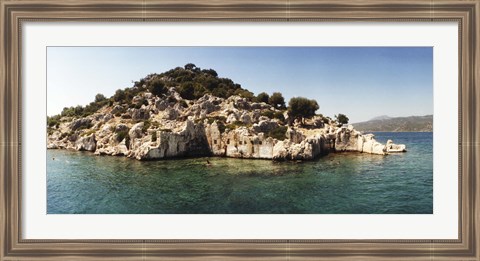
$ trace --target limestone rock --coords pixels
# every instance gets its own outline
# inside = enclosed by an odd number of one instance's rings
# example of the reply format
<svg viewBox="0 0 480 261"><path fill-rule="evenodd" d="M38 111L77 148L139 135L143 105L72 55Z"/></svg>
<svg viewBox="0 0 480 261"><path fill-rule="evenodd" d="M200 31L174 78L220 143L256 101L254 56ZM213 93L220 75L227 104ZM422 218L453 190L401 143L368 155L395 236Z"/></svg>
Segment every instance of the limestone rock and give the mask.
<svg viewBox="0 0 480 261"><path fill-rule="evenodd" d="M318 128L322 128L324 127L324 123L322 117L316 116L314 116L312 120L315 127Z"/></svg>
<svg viewBox="0 0 480 261"><path fill-rule="evenodd" d="M173 120L177 118L180 114L176 109L172 108L168 108L164 110L164 113L162 118L168 120Z"/></svg>
<svg viewBox="0 0 480 261"><path fill-rule="evenodd" d="M59 149L58 145L55 143L48 143L47 145L47 149Z"/></svg>
<svg viewBox="0 0 480 261"><path fill-rule="evenodd" d="M123 124L118 124L117 126L116 124L115 131L114 129L115 133L117 133L127 131L129 130L129 127L127 125Z"/></svg>
<svg viewBox="0 0 480 261"><path fill-rule="evenodd" d="M240 116L240 121L245 124L249 124L253 121L252 120L249 114L245 112Z"/></svg>
<svg viewBox="0 0 480 261"><path fill-rule="evenodd" d="M143 97L147 99L152 99L153 98L153 94L149 92L145 92L144 94L143 92Z"/></svg>
<svg viewBox="0 0 480 261"><path fill-rule="evenodd" d="M124 107L119 105L115 105L112 110L111 113L114 114L120 113L124 111Z"/></svg>
<svg viewBox="0 0 480 261"><path fill-rule="evenodd" d="M272 158L275 160L286 160L289 156L288 152L285 145L284 141L279 141L278 144L277 142L273 148L273 153Z"/></svg>
<svg viewBox="0 0 480 261"><path fill-rule="evenodd" d="M392 140L388 140L386 144L386 149L388 153L406 152L406 146L403 144L394 144Z"/></svg>
<svg viewBox="0 0 480 261"><path fill-rule="evenodd" d="M234 103L235 108L239 109L248 110L250 109L250 104L246 98L244 98L237 96L233 96L233 97Z"/></svg>
<svg viewBox="0 0 480 261"><path fill-rule="evenodd" d="M159 111L163 111L164 110L168 107L169 107L169 103L165 100L163 99L161 99L155 102L155 106Z"/></svg>
<svg viewBox="0 0 480 261"><path fill-rule="evenodd" d="M69 127L72 130L76 130L82 128L89 128L92 122L93 121L89 118L82 118L77 120L76 120L71 123Z"/></svg>
<svg viewBox="0 0 480 261"><path fill-rule="evenodd" d="M157 142L153 144L151 143L145 143L139 148L129 155L140 160L151 159L156 159L186 156L209 155L211 151L208 151L208 143L203 124L195 124L191 121L187 120L183 129L179 132L159 131L157 137Z"/></svg>
<svg viewBox="0 0 480 261"><path fill-rule="evenodd" d="M131 116L132 119L136 121L139 120L145 120L150 118L150 115L148 111L144 108L137 109L135 108L130 108L128 111Z"/></svg>
<svg viewBox="0 0 480 261"><path fill-rule="evenodd" d="M288 112L284 112L285 122L262 115L281 112L268 104L251 102L244 98L234 95L224 99L207 94L196 100L184 100L172 86L165 95L155 96L150 93L140 93L132 99L136 103L142 102L141 108L127 108L127 104L103 108L88 117L77 119L65 117L57 127L49 129L47 140L47 149L69 149L93 151L98 155L123 155L141 160L158 159L189 156L206 156L210 155L241 158L285 160L309 160L331 151L340 152L350 151L384 155L389 153L406 151L405 145L395 144L389 140L386 145L377 142L371 134L364 135L351 125L339 126L323 122L323 117L317 116L306 120L303 126L298 120L295 128L293 118L288 118ZM284 136L275 139L272 131L279 131L279 127L284 128L288 126ZM145 120L159 123L145 132ZM121 118L112 116L121 114ZM236 125L227 128L228 124Z"/></svg>
<svg viewBox="0 0 480 261"><path fill-rule="evenodd" d="M271 119L269 117L265 116L260 116L258 119L259 123L261 121L268 121Z"/></svg>
<svg viewBox="0 0 480 261"><path fill-rule="evenodd" d="M124 156L128 155L128 149L125 142L126 142L125 139L124 140L114 147L113 146L113 151L111 153L112 156L117 156L124 155Z"/></svg>
<svg viewBox="0 0 480 261"><path fill-rule="evenodd" d="M112 133L112 131L113 127L108 123L106 124L104 124L98 132L97 130L97 133L98 137L102 138Z"/></svg>
<svg viewBox="0 0 480 261"><path fill-rule="evenodd" d="M212 151L213 155L221 156L225 156L226 150L226 145L224 141L222 140L222 136L219 129L216 121L214 121L211 125L207 125L205 128L206 135L210 150Z"/></svg>
<svg viewBox="0 0 480 261"><path fill-rule="evenodd" d="M305 138L305 136L301 133L303 132L297 131L298 130L292 128L288 128L286 134L287 139L295 143L299 143L303 141Z"/></svg>
<svg viewBox="0 0 480 261"><path fill-rule="evenodd" d="M236 114L234 113L230 113L227 118L226 121L228 123L233 123L239 120L238 119L238 118Z"/></svg>
<svg viewBox="0 0 480 261"><path fill-rule="evenodd" d="M108 113L104 115L101 119L102 122L105 123L112 119L113 117L114 116L110 113Z"/></svg>
<svg viewBox="0 0 480 261"><path fill-rule="evenodd" d="M206 114L208 114L214 111L216 111L220 109L220 106L217 105L218 101L216 101L215 97L214 97L210 95L204 95L204 96L200 98L197 102L199 106L200 109Z"/></svg>
<svg viewBox="0 0 480 261"><path fill-rule="evenodd" d="M82 137L78 139L75 143L75 149L79 151L89 151L94 152L96 148L96 143L95 134L91 134L90 136Z"/></svg>
<svg viewBox="0 0 480 261"><path fill-rule="evenodd" d="M368 135L364 135L363 150L361 151L367 153L376 154L385 155L387 150L386 151L386 146L381 144L374 139L374 135L372 134L366 134Z"/></svg>
<svg viewBox="0 0 480 261"><path fill-rule="evenodd" d="M143 136L143 132L144 122L140 122L131 127L129 134L131 140L135 139L140 138Z"/></svg>
<svg viewBox="0 0 480 261"><path fill-rule="evenodd" d="M340 152L343 151L358 151L358 139L359 133L354 131L353 132L353 127L352 129L345 127L341 127L336 130L335 146L335 150Z"/></svg>
<svg viewBox="0 0 480 261"><path fill-rule="evenodd" d="M253 125L252 127L254 131L259 132L268 132L280 126L278 124L276 121L266 120L261 120L260 122Z"/></svg>

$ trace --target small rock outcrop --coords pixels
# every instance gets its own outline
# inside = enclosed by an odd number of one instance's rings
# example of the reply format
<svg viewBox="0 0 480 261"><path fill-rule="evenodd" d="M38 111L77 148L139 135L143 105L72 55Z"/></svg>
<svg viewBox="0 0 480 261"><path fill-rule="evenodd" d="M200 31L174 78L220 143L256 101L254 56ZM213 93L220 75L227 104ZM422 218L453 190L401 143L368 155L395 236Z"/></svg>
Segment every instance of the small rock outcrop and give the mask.
<svg viewBox="0 0 480 261"><path fill-rule="evenodd" d="M402 152L406 152L406 146L402 144L394 144L392 140L388 140L386 146L386 151L389 153L395 153Z"/></svg>
<svg viewBox="0 0 480 261"><path fill-rule="evenodd" d="M85 128L89 128L91 124L92 120L89 118L82 118L77 120L76 120L71 123L70 125L70 129L73 131L77 130L78 129Z"/></svg>
<svg viewBox="0 0 480 261"><path fill-rule="evenodd" d="M96 148L96 143L95 134L91 134L90 136L84 137L79 138L75 143L75 149L79 151L86 151L95 152Z"/></svg>

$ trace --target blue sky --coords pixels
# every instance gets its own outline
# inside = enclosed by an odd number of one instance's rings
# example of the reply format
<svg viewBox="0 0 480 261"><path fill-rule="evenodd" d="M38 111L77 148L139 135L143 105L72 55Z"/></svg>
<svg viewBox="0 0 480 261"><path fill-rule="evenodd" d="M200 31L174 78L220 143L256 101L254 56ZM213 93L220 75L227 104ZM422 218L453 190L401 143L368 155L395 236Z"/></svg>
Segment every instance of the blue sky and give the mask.
<svg viewBox="0 0 480 261"><path fill-rule="evenodd" d="M59 114L64 107L89 104L97 93L102 93L109 98L118 88L132 87L132 81L138 80L151 73L160 73L191 62L203 69L214 69L222 77L229 78L256 94L264 91L268 93L281 92L287 100L293 97L300 96L317 100L320 108L317 112L329 116L340 113L346 114L352 123L368 120L379 115L404 116L433 114L433 48L429 47L47 47L47 115Z"/></svg>

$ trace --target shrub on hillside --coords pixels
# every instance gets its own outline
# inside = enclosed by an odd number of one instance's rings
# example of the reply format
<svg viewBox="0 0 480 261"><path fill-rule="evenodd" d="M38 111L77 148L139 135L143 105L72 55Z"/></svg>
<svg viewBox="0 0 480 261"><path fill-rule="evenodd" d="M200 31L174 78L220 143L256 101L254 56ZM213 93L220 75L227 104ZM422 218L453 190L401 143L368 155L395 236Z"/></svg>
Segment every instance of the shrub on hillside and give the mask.
<svg viewBox="0 0 480 261"><path fill-rule="evenodd" d="M287 127L285 126L279 126L275 128L266 133L267 138L268 137L271 137L275 139L283 141L285 138L286 140L286 135Z"/></svg>

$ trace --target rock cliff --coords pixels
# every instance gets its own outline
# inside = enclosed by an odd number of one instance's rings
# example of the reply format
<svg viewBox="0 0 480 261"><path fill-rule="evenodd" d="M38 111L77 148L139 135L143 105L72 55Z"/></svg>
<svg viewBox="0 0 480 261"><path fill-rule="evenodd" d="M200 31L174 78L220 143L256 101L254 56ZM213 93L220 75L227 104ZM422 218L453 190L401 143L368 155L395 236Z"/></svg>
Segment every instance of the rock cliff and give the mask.
<svg viewBox="0 0 480 261"><path fill-rule="evenodd" d="M47 141L47 149L67 149L91 151L98 155L120 155L141 160L147 160L193 156L218 156L240 158L284 160L309 160L330 152L358 152L383 155L393 152L407 151L404 145L397 145L390 141L385 145L376 141L373 134L364 134L354 129L353 125L339 126L335 123L327 124L318 118L307 119L302 125L290 119L285 111L262 102L250 102L245 98L235 95L225 98L221 98L207 94L198 99L187 100L182 98L173 86L165 94L158 96L148 92L142 92L132 98L131 103L142 105L134 107L127 103L117 102L104 106L91 115L84 117L61 117L57 126L49 127ZM273 114L282 115L283 119L273 118Z"/></svg>

